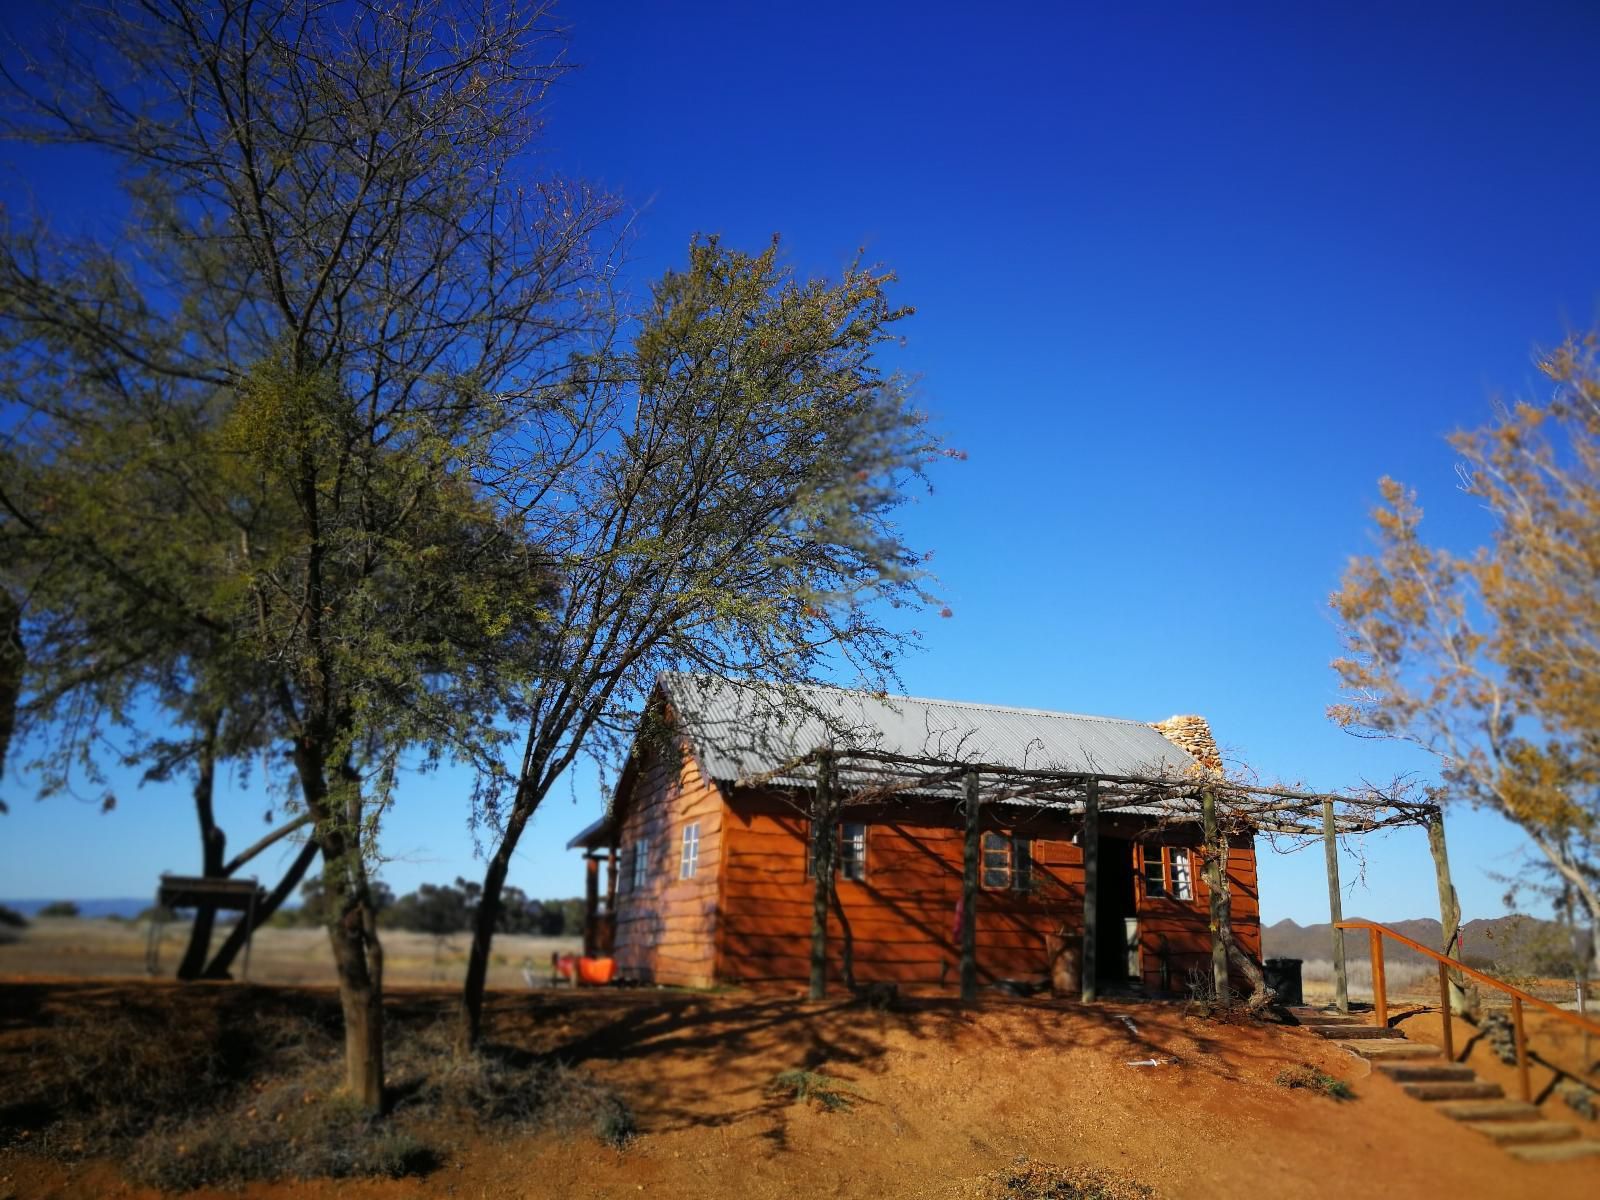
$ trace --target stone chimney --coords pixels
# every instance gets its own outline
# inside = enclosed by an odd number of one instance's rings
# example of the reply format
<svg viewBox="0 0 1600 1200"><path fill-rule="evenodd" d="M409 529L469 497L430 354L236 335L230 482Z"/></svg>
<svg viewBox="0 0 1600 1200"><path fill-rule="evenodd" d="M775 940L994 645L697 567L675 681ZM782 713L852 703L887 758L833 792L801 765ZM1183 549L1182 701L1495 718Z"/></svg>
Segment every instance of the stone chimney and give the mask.
<svg viewBox="0 0 1600 1200"><path fill-rule="evenodd" d="M1202 767L1219 772L1223 769L1222 757L1209 725L1204 717L1197 715L1176 715L1164 721L1150 723L1160 734L1192 756Z"/></svg>

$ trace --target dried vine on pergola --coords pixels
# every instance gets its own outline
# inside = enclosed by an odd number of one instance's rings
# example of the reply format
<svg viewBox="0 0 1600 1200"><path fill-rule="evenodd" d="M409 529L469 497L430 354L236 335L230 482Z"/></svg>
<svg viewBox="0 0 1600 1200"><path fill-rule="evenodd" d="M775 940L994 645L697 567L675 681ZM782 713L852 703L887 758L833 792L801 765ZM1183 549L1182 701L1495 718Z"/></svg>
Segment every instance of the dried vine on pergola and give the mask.
<svg viewBox="0 0 1600 1200"><path fill-rule="evenodd" d="M1229 958L1252 980L1257 1005L1271 1000L1259 966L1233 942L1225 856L1231 836L1264 833L1273 838L1325 841L1332 923L1342 920L1335 838L1401 827L1427 829L1439 886L1447 953L1458 932L1459 916L1444 848L1442 809L1435 801L1414 799L1415 785L1400 779L1385 789L1369 785L1343 793L1319 792L1257 782L1198 765L1186 772L1112 773L1077 768L1023 767L944 755L906 755L871 749L819 746L770 770L738 780L739 786L773 786L811 793L810 804L795 804L811 818L812 855L815 869L810 993L820 999L826 988L827 915L833 903L834 835L841 812L905 801L958 801L965 819L961 937L961 986L963 1001L975 1000L977 983L975 942L980 812L1024 805L1035 816L1052 813L1083 818L1085 881L1082 977L1084 1000L1095 999L1094 942L1099 814L1122 811L1157 817L1151 831L1180 823L1202 826L1205 876L1211 900L1213 985L1219 995L1226 994ZM1335 930L1334 953L1338 1005L1348 1008L1348 988L1342 932Z"/></svg>

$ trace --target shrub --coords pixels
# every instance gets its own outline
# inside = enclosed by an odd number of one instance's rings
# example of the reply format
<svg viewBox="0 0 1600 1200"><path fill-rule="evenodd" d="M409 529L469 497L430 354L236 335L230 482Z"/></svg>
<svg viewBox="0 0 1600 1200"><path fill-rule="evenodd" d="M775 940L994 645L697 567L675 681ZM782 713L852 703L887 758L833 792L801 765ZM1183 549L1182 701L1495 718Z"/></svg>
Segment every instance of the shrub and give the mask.
<svg viewBox="0 0 1600 1200"><path fill-rule="evenodd" d="M464 1056L454 1053L452 1022L442 1022L425 1027L396 1042L390 1069L402 1099L396 1112L420 1118L443 1114L484 1127L553 1130L568 1136L587 1130L609 1145L622 1146L635 1135L634 1119L617 1092L577 1069L482 1048Z"/></svg>
<svg viewBox="0 0 1600 1200"><path fill-rule="evenodd" d="M1562 1083L1557 1090L1567 1106L1580 1116L1592 1121L1600 1117L1600 1094L1596 1090L1577 1080L1569 1080Z"/></svg>
<svg viewBox="0 0 1600 1200"><path fill-rule="evenodd" d="M38 916L44 918L77 918L80 914L79 906L74 902L67 899L60 901L53 901L43 906L38 912Z"/></svg>
<svg viewBox="0 0 1600 1200"><path fill-rule="evenodd" d="M130 1179L164 1190L238 1186L254 1180L407 1176L430 1170L440 1158L421 1136L435 1119L448 1115L482 1128L542 1130L597 1137L609 1146L624 1147L636 1133L634 1118L618 1094L581 1071L531 1058L484 1052L461 1058L453 1053L451 1021L412 1027L396 1023L389 1062L394 1108L386 1118L374 1119L341 1097L336 1009L319 1007L310 1014L265 1014L245 1003L233 1021L225 1010L201 1007L181 1023L161 1011L133 1006L76 1016L36 1043L18 1071L0 1072L0 1126L38 1153L69 1159L100 1155L122 1159Z"/></svg>
<svg viewBox="0 0 1600 1200"><path fill-rule="evenodd" d="M824 1111L845 1111L852 1105L851 1097L840 1089L839 1081L822 1074L802 1069L781 1072L774 1076L766 1089L769 1096L787 1096L790 1102L815 1101Z"/></svg>
<svg viewBox="0 0 1600 1200"><path fill-rule="evenodd" d="M982 1179L977 1190L978 1200L1152 1200L1157 1194L1152 1188L1127 1177L1094 1167L1080 1166L1064 1167L1020 1157L1011 1166Z"/></svg>
<svg viewBox="0 0 1600 1200"><path fill-rule="evenodd" d="M20 929L26 928L29 923L26 917L5 905L0 905L0 927L6 927Z"/></svg>
<svg viewBox="0 0 1600 1200"><path fill-rule="evenodd" d="M1280 1071L1275 1080L1278 1086L1287 1088L1312 1090L1337 1100L1353 1099L1354 1094L1349 1084L1308 1064L1303 1064Z"/></svg>
<svg viewBox="0 0 1600 1200"><path fill-rule="evenodd" d="M258 1180L372 1177L394 1178L424 1173L437 1165L439 1155L404 1128L366 1115L342 1098L307 1097L302 1088L291 1086L238 1107L140 1140L125 1163L126 1172L132 1180L170 1192L209 1186L236 1186Z"/></svg>

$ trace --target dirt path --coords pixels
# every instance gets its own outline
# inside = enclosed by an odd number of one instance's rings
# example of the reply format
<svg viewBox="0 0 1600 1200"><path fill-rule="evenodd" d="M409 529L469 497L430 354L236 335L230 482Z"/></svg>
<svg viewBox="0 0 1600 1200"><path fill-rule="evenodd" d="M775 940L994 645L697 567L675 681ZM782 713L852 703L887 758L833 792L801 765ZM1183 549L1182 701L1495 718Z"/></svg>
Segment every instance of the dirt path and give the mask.
<svg viewBox="0 0 1600 1200"><path fill-rule="evenodd" d="M858 1006L739 994L712 996L642 992L495 996L491 1037L579 1065L619 1087L638 1116L642 1136L620 1153L586 1140L476 1138L466 1129L440 1131L453 1146L442 1169L420 1181L251 1187L242 1194L259 1197L614 1197L963 1196L975 1178L1025 1156L1062 1164L1092 1163L1136 1177L1170 1197L1236 1197L1249 1194L1346 1200L1358 1195L1575 1198L1600 1196L1600 1163L1525 1164L1408 1098L1337 1048L1293 1029L1216 1025L1185 1016L1180 1005L1108 1003L1092 1007L991 998L975 1013L963 1013L944 998L916 998L903 1011L876 1013ZM0 1197L136 1196L106 1163L70 1170L13 1153L0 1158ZM855 1100L847 1111L829 1112L772 1098L766 1087L778 1071L802 1067L835 1077ZM48 1022L50 1008L74 1002L72 989L0 988L0 1046ZM1353 1083L1358 1098L1344 1103L1274 1084L1282 1067L1309 1062ZM418 991L395 996L396 1007L447 1009L450 995ZM1151 1058L1179 1060L1151 1068L1126 1064ZM262 988L261 1004L272 1005L277 990Z"/></svg>

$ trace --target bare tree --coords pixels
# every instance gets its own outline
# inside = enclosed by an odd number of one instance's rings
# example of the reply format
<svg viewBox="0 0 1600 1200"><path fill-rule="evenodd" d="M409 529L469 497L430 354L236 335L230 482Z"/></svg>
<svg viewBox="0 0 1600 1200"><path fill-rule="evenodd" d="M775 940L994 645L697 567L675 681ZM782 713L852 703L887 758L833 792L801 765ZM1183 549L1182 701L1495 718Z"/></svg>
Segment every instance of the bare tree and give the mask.
<svg viewBox="0 0 1600 1200"><path fill-rule="evenodd" d="M610 765L624 758L658 673L695 668L727 681L799 683L826 673L849 673L868 687L885 688L911 634L895 614L927 603L922 558L904 544L891 518L939 447L908 400L904 380L880 367L877 356L907 311L888 302L889 274L852 264L838 280L799 281L779 262L777 245L751 256L704 238L690 246L689 265L658 282L630 346L582 362L560 409L548 412L534 433L507 439L496 450L503 507L524 521L529 542L547 553L561 592L547 628L547 651L520 705L528 715L521 759L503 791L487 788L485 818L496 838L485 873L464 994L461 1043L469 1046L480 1036L483 991L499 898L518 840L550 789L581 754ZM663 722L647 728L645 737L667 742L672 736Z"/></svg>

